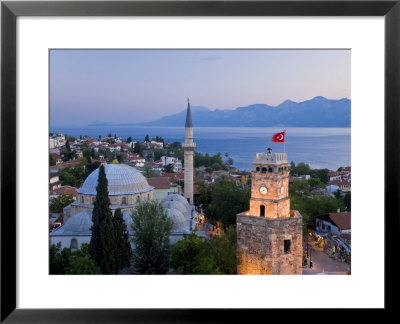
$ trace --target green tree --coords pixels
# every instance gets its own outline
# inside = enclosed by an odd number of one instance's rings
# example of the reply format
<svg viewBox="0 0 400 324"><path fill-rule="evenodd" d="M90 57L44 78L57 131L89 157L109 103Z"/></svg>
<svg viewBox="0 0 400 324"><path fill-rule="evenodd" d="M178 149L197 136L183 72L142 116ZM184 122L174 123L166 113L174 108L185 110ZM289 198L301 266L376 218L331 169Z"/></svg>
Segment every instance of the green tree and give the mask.
<svg viewBox="0 0 400 324"><path fill-rule="evenodd" d="M318 178L311 178L307 180L310 186L310 187L325 188L325 184Z"/></svg>
<svg viewBox="0 0 400 324"><path fill-rule="evenodd" d="M228 165L232 166L234 162L232 158L228 158L228 162L227 160Z"/></svg>
<svg viewBox="0 0 400 324"><path fill-rule="evenodd" d="M308 181L295 180L292 184L289 189L289 192L296 195L306 195L308 194L310 190L310 186Z"/></svg>
<svg viewBox="0 0 400 324"><path fill-rule="evenodd" d="M237 235L235 226L230 226L222 236L214 236L212 239L206 240L198 256L198 264L193 268L193 273L202 274L237 274L237 266L239 262L239 258L237 256Z"/></svg>
<svg viewBox="0 0 400 324"><path fill-rule="evenodd" d="M49 208L52 213L62 213L64 208L70 204L74 202L73 196L66 194L60 194L59 196L55 197L50 200L50 204Z"/></svg>
<svg viewBox="0 0 400 324"><path fill-rule="evenodd" d="M146 178L153 177L156 175L154 171L153 171L151 166L149 165L144 165L142 169L143 173L143 174Z"/></svg>
<svg viewBox="0 0 400 324"><path fill-rule="evenodd" d="M66 273L65 269L70 266L69 265L71 256L71 249L65 247L62 251L61 248L61 242L60 242L56 245L52 244L50 247L49 252L49 273L52 274L64 274Z"/></svg>
<svg viewBox="0 0 400 324"><path fill-rule="evenodd" d="M128 137L126 142L129 143L133 142L132 141L132 137L130 136Z"/></svg>
<svg viewBox="0 0 400 324"><path fill-rule="evenodd" d="M147 133L144 140L146 142L150 141L149 136Z"/></svg>
<svg viewBox="0 0 400 324"><path fill-rule="evenodd" d="M100 269L96 265L90 255L90 245L87 243L83 243L80 249L73 251L71 255L69 264L66 268L66 273L71 274L100 274Z"/></svg>
<svg viewBox="0 0 400 324"><path fill-rule="evenodd" d="M110 202L108 194L108 182L105 173L104 165L101 165L99 170L98 183L96 190L96 197L92 214L92 220L93 224L91 228L92 234L90 242L90 253L97 266L100 268L103 274L109 274L116 273L117 271L114 260L114 230L112 220L112 213L110 207Z"/></svg>
<svg viewBox="0 0 400 324"><path fill-rule="evenodd" d="M115 244L114 254L115 252L115 262L118 269L122 269L126 267L130 267L132 254L129 235L121 210L117 208L114 214L113 221L114 232L115 236L114 238Z"/></svg>
<svg viewBox="0 0 400 324"><path fill-rule="evenodd" d="M171 265L175 270L184 274L193 274L195 267L199 265L199 254L205 243L203 238L197 236L193 230L190 235L184 234L183 240L180 240L173 245L172 250Z"/></svg>
<svg viewBox="0 0 400 324"><path fill-rule="evenodd" d="M219 182L213 185L209 186L200 185L200 193L206 197L199 197L198 203L203 205L206 217L213 222L220 220L222 222L225 228L236 223L236 214L249 209L250 190L249 188L245 188L235 182L225 178L222 178Z"/></svg>
<svg viewBox="0 0 400 324"><path fill-rule="evenodd" d="M310 166L307 164L303 162L298 163L297 166L296 166L293 161L293 165L291 162L291 169L290 174L305 175L310 175L311 171Z"/></svg>
<svg viewBox="0 0 400 324"><path fill-rule="evenodd" d="M142 148L139 142L135 142L134 147L134 153L139 154L141 157L142 155Z"/></svg>
<svg viewBox="0 0 400 324"><path fill-rule="evenodd" d="M310 173L311 177L315 178L319 178L325 185L329 180L329 175L328 177L329 169L312 169Z"/></svg>
<svg viewBox="0 0 400 324"><path fill-rule="evenodd" d="M172 164L168 164L163 167L163 172L166 173L173 173L174 171L174 165Z"/></svg>
<svg viewBox="0 0 400 324"><path fill-rule="evenodd" d="M168 218L160 202L153 200L148 200L139 204L132 213L132 223L131 227L133 232L133 236L132 240L134 244L133 256L132 261L134 270L142 274L165 274L169 269L169 262L171 250L169 239L173 224L172 220Z"/></svg>
<svg viewBox="0 0 400 324"><path fill-rule="evenodd" d="M347 210L350 211L351 211L351 192L349 192L345 194L344 199L344 204Z"/></svg>
<svg viewBox="0 0 400 324"><path fill-rule="evenodd" d="M63 185L69 185L77 188L78 182L75 176L67 172L63 172L65 173L61 173L59 178L63 183Z"/></svg>
<svg viewBox="0 0 400 324"><path fill-rule="evenodd" d="M333 193L335 194L334 195L337 200L338 198L338 200L342 198L342 193L340 189L339 189Z"/></svg>
<svg viewBox="0 0 400 324"><path fill-rule="evenodd" d="M52 155L54 154L49 153L49 165L51 166L56 165L56 160L54 156Z"/></svg>

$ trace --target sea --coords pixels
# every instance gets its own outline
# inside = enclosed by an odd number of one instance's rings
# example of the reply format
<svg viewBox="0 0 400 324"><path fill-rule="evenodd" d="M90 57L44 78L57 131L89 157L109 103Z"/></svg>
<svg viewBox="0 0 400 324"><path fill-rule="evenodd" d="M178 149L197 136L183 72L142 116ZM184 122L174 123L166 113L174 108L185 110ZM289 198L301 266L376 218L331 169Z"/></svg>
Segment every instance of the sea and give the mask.
<svg viewBox="0 0 400 324"><path fill-rule="evenodd" d="M241 170L251 170L251 164L255 153L264 152L269 148L274 152L286 152L288 156L288 162L293 161L297 164L301 162L307 163L314 169L327 168L331 170L336 170L341 166L351 166L351 128L302 128L298 127L286 128L286 140L284 144L271 142L272 134L283 131L283 128L267 127L194 127L194 140L196 144L195 151L212 155L220 152L224 160L227 152L234 162L233 166ZM109 126L75 126L73 127L50 127L50 133L61 133L77 137L87 135L92 138L105 137L110 133L126 139L130 136L134 140L143 141L147 133L151 139L157 136L163 137L165 142L184 142L184 127Z"/></svg>

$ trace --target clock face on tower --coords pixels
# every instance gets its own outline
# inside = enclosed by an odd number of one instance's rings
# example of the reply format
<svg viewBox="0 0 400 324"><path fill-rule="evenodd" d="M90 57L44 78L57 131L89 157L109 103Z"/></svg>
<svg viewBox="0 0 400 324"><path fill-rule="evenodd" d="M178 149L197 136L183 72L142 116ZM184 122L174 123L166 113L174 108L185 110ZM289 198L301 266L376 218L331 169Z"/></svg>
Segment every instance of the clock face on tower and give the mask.
<svg viewBox="0 0 400 324"><path fill-rule="evenodd" d="M266 186L262 185L264 186L261 186L259 190L262 195L263 195L267 194L268 191Z"/></svg>

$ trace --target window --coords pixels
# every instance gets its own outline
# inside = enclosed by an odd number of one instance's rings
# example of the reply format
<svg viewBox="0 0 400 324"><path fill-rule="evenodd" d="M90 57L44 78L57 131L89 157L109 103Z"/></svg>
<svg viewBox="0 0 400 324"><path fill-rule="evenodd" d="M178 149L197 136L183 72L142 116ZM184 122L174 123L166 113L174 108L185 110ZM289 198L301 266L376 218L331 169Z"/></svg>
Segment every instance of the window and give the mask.
<svg viewBox="0 0 400 324"><path fill-rule="evenodd" d="M122 203L123 205L127 204L126 199L126 197L122 197Z"/></svg>
<svg viewBox="0 0 400 324"><path fill-rule="evenodd" d="M71 241L70 248L73 249L78 249L78 243L76 239L71 239Z"/></svg>
<svg viewBox="0 0 400 324"><path fill-rule="evenodd" d="M260 207L260 215L261 217L265 217L265 207L266 206L262 205Z"/></svg>
<svg viewBox="0 0 400 324"><path fill-rule="evenodd" d="M332 231L331 230L331 226L328 225L327 228L328 232Z"/></svg>
<svg viewBox="0 0 400 324"><path fill-rule="evenodd" d="M259 172L260 171L260 167L256 167L256 171Z"/></svg>
<svg viewBox="0 0 400 324"><path fill-rule="evenodd" d="M263 167L262 169L262 173L266 173L267 171L267 169Z"/></svg>
<svg viewBox="0 0 400 324"><path fill-rule="evenodd" d="M84 201L84 196L81 196L81 202L83 205Z"/></svg>
<svg viewBox="0 0 400 324"><path fill-rule="evenodd" d="M291 241L289 240L284 240L284 253L286 254L290 253L291 243Z"/></svg>
<svg viewBox="0 0 400 324"><path fill-rule="evenodd" d="M272 173L273 171L274 170L270 167L268 170L268 172Z"/></svg>
<svg viewBox="0 0 400 324"><path fill-rule="evenodd" d="M96 199L96 197L92 197L92 204L94 204Z"/></svg>

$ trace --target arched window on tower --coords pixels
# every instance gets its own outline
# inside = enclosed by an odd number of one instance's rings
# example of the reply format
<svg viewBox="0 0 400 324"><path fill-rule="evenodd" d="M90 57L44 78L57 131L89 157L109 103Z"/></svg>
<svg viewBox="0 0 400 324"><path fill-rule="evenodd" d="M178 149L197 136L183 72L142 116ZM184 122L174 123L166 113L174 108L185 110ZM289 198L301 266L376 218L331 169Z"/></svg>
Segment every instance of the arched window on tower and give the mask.
<svg viewBox="0 0 400 324"><path fill-rule="evenodd" d="M260 167L256 167L256 171L259 172L260 171Z"/></svg>
<svg viewBox="0 0 400 324"><path fill-rule="evenodd" d="M267 171L267 170L264 166L262 169L262 173L266 173Z"/></svg>
<svg viewBox="0 0 400 324"><path fill-rule="evenodd" d="M265 217L265 206L264 205L260 205L260 215L261 217Z"/></svg>
<svg viewBox="0 0 400 324"><path fill-rule="evenodd" d="M73 249L78 249L78 243L76 239L74 237L72 240L71 238L70 248Z"/></svg>
<svg viewBox="0 0 400 324"><path fill-rule="evenodd" d="M272 167L269 167L268 172L272 173L273 171Z"/></svg>
<svg viewBox="0 0 400 324"><path fill-rule="evenodd" d="M126 199L126 197L122 197L122 203L123 205L127 204Z"/></svg>

